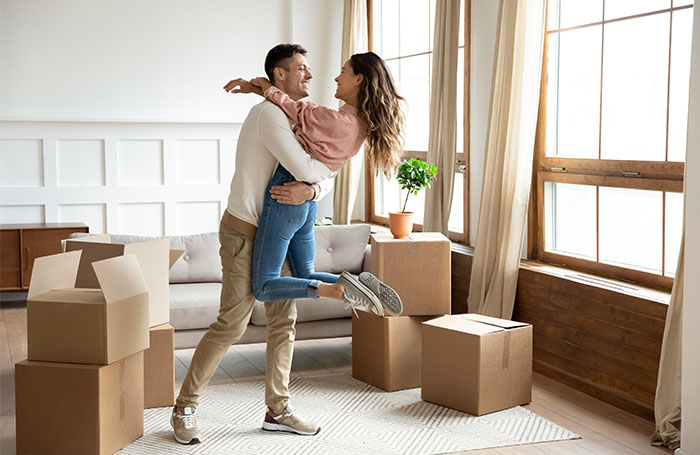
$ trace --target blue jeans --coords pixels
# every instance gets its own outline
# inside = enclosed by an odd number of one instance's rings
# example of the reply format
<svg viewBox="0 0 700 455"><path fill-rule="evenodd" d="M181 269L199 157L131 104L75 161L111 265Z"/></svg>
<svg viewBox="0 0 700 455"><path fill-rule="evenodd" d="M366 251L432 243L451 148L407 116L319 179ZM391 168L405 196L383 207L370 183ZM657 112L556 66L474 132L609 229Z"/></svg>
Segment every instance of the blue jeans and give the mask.
<svg viewBox="0 0 700 455"><path fill-rule="evenodd" d="M283 167L279 165L266 190L263 208L256 233L253 252L252 277L252 287L255 298L262 302L310 297L318 298L317 292L320 282L335 283L339 276L333 274L314 272L315 247L314 224L317 213L317 201L307 201L300 205L287 205L279 203L270 196L270 188L296 179ZM281 267L287 255L293 277L281 277Z"/></svg>

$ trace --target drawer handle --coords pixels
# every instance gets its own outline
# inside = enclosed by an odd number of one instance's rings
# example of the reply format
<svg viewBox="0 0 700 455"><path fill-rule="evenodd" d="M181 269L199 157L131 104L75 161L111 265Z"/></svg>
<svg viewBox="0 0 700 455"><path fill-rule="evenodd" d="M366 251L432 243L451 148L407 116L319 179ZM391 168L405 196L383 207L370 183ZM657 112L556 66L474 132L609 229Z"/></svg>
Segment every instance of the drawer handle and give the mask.
<svg viewBox="0 0 700 455"><path fill-rule="evenodd" d="M29 258L29 246L25 247L25 270L29 270L30 269Z"/></svg>

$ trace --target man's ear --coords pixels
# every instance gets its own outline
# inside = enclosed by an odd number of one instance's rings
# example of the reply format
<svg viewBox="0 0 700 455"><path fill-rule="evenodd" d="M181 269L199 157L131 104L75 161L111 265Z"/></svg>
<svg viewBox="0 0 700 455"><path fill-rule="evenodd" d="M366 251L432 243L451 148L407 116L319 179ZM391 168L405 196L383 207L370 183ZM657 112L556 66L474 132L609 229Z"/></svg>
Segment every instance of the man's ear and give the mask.
<svg viewBox="0 0 700 455"><path fill-rule="evenodd" d="M274 67L273 72L275 77L275 81L283 82L284 81L286 77L286 73L283 69L279 67Z"/></svg>

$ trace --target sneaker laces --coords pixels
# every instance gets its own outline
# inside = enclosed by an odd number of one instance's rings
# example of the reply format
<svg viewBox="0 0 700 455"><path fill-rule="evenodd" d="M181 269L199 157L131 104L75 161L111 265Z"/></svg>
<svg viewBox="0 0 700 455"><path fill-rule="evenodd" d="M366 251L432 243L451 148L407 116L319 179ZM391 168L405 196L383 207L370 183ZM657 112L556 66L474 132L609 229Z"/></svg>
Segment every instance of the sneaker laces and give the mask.
<svg viewBox="0 0 700 455"><path fill-rule="evenodd" d="M344 309L351 308L355 316L359 319L359 316L356 310L356 307L368 308L370 304L368 300L356 296L345 294L344 296L347 303Z"/></svg>
<svg viewBox="0 0 700 455"><path fill-rule="evenodd" d="M185 429L191 429L196 427L195 417L195 413L189 414L185 414L181 411L182 412L178 412L178 416L183 423Z"/></svg>

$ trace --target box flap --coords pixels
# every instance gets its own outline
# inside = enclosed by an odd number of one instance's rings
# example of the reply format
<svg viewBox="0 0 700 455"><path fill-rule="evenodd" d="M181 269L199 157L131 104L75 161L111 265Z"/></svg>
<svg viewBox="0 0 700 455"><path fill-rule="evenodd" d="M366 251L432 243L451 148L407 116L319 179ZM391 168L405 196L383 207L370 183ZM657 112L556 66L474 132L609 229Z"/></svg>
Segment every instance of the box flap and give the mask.
<svg viewBox="0 0 700 455"><path fill-rule="evenodd" d="M124 245L124 254L132 254L136 255L138 261L144 276L149 277L167 273L168 268L170 239L166 238L142 242L131 243Z"/></svg>
<svg viewBox="0 0 700 455"><path fill-rule="evenodd" d="M27 299L31 299L33 297L57 288L71 288L75 286L81 255L80 250L67 253L62 253L54 255L39 257L35 259L28 292Z"/></svg>
<svg viewBox="0 0 700 455"><path fill-rule="evenodd" d="M469 334L478 335L504 331L503 328L492 325L482 323L478 321L471 320L466 314L461 314L459 315L446 315L423 323L423 324Z"/></svg>
<svg viewBox="0 0 700 455"><path fill-rule="evenodd" d="M99 243L111 243L111 236L108 234L96 234L92 235L83 236L69 239L61 239L62 252L66 252L66 245L68 241L77 241Z"/></svg>
<svg viewBox="0 0 700 455"><path fill-rule="evenodd" d="M92 266L107 303L110 303L148 292L148 288L136 256L130 254L116 257L100 261L94 262Z"/></svg>
<svg viewBox="0 0 700 455"><path fill-rule="evenodd" d="M461 315L467 319L502 328L509 329L528 326L529 324L521 322L503 319L496 318L474 313L469 314Z"/></svg>
<svg viewBox="0 0 700 455"><path fill-rule="evenodd" d="M122 255L124 250L124 245L99 242L95 242L84 240L78 241L71 239L66 242L66 251L83 250L82 254L75 285L76 287L89 288L98 288L100 287L91 264L94 262Z"/></svg>
<svg viewBox="0 0 700 455"><path fill-rule="evenodd" d="M173 269L172 268L179 258L184 254L185 250L170 250L169 265L169 269Z"/></svg>

